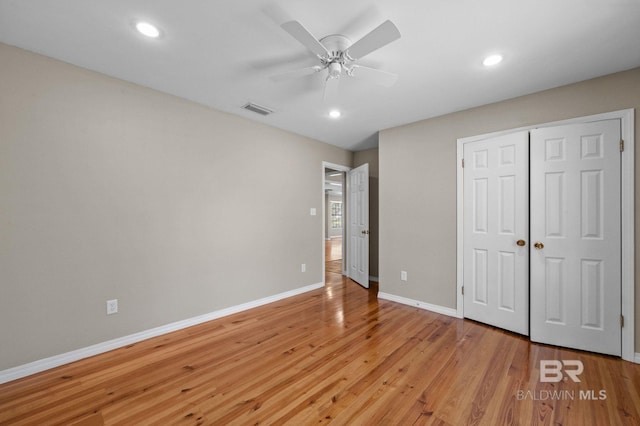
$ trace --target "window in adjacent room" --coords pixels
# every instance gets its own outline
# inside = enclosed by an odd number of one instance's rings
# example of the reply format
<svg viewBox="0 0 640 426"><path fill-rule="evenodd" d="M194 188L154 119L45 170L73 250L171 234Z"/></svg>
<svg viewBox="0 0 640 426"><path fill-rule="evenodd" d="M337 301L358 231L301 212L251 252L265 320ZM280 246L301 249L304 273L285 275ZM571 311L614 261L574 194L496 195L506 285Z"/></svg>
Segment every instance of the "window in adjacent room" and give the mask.
<svg viewBox="0 0 640 426"><path fill-rule="evenodd" d="M331 229L342 229L342 201L330 201L331 223Z"/></svg>

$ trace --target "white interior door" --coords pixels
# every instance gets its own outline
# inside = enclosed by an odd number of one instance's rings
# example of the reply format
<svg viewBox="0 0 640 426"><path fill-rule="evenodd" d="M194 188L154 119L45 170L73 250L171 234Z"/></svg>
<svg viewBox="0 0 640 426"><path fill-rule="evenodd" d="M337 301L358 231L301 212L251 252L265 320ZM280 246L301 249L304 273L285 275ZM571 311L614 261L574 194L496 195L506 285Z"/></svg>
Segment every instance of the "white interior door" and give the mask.
<svg viewBox="0 0 640 426"><path fill-rule="evenodd" d="M348 246L349 255L347 257L349 277L364 287L369 289L369 176L368 163L347 172L347 183L348 199L347 208L349 241Z"/></svg>
<svg viewBox="0 0 640 426"><path fill-rule="evenodd" d="M531 131L531 242L535 245L531 249L531 340L539 342L614 355L621 355L621 249L620 226L620 120L608 120L589 123L538 129Z"/></svg>
<svg viewBox="0 0 640 426"><path fill-rule="evenodd" d="M528 182L528 150L529 136L527 131L464 144L464 241L463 262L464 316L468 318L526 335L529 331L529 304L528 281L529 248L528 237L529 229Z"/></svg>

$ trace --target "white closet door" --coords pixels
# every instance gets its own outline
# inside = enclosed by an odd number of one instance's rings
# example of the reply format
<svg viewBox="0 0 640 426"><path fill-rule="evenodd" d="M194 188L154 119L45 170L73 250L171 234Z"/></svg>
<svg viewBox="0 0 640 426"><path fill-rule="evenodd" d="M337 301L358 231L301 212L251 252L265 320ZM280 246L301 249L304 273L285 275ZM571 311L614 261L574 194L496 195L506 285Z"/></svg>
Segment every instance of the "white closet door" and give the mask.
<svg viewBox="0 0 640 426"><path fill-rule="evenodd" d="M596 122L538 129L531 132L531 285L531 339L538 342L615 355L621 355L621 262L620 213L620 120L608 120Z"/></svg>
<svg viewBox="0 0 640 426"><path fill-rule="evenodd" d="M468 318L526 335L529 330L529 303L528 280L529 247L528 236L529 227L528 184L528 132L521 132L470 143L464 144L464 247L463 252L464 316Z"/></svg>

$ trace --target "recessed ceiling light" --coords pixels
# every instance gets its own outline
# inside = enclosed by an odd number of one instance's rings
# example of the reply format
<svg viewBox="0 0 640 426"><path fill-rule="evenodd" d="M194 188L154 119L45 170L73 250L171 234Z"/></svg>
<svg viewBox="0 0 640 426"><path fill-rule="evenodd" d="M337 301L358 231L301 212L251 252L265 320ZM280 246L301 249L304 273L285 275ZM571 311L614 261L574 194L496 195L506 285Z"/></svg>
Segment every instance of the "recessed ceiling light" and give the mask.
<svg viewBox="0 0 640 426"><path fill-rule="evenodd" d="M341 112L338 110L332 110L329 112L329 116L332 118L339 118L341 116Z"/></svg>
<svg viewBox="0 0 640 426"><path fill-rule="evenodd" d="M155 38L159 37L160 33L159 29L153 25L149 23L140 21L136 25L136 29L142 34L146 36L151 38Z"/></svg>
<svg viewBox="0 0 640 426"><path fill-rule="evenodd" d="M496 65L502 61L503 59L502 55L496 54L486 57L483 61L483 65L487 67L493 66Z"/></svg>

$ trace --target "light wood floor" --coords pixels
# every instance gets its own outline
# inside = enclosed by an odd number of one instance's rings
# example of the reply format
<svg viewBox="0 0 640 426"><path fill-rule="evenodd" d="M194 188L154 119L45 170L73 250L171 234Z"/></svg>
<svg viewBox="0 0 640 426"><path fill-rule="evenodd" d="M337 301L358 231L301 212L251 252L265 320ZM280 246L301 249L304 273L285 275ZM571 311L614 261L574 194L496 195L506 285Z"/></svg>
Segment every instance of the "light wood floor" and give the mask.
<svg viewBox="0 0 640 426"><path fill-rule="evenodd" d="M342 258L342 238L333 238L329 240L325 240L325 259L328 263L328 261L341 260Z"/></svg>
<svg viewBox="0 0 640 426"><path fill-rule="evenodd" d="M333 239L325 241L325 258L326 262L325 267L325 274L336 274L341 275L343 270L342 257L342 238L333 238Z"/></svg>
<svg viewBox="0 0 640 426"><path fill-rule="evenodd" d="M375 288L367 290L337 274L327 274L327 285L321 289L130 346L0 386L0 425L170 425L174 424L227 425L280 424L303 425L332 423L339 425L468 425L536 424L555 425L640 425L640 366L610 357L533 344L524 338L483 325L377 299ZM539 361L580 359L584 364L581 382L539 383ZM580 390L586 395L606 393L606 400L581 400Z"/></svg>

